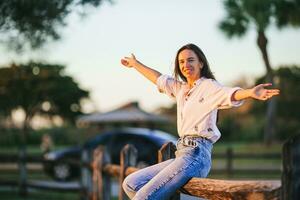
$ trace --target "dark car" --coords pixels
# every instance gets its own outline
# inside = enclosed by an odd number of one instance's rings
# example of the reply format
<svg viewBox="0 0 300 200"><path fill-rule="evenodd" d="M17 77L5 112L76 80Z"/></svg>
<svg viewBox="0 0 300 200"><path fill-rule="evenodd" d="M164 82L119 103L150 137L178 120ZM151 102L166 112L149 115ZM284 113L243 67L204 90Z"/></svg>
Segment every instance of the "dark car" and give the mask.
<svg viewBox="0 0 300 200"><path fill-rule="evenodd" d="M143 128L123 128L121 129L116 129L102 133L84 143L82 146L77 146L68 148L58 151L53 151L48 153L44 155L45 162L44 163L44 169L46 173L55 179L61 181L69 180L75 178L79 177L80 173L80 167L77 165L67 161L68 160L80 160L82 150L86 149L91 152L94 149L99 145L103 145L109 153L110 159L113 164L119 164L120 154L121 149L127 144L133 144L137 148L138 152L138 157L137 161L139 166L144 166L151 165L157 163L157 152L165 142L171 142L176 143L177 138L174 136L165 132Z"/></svg>

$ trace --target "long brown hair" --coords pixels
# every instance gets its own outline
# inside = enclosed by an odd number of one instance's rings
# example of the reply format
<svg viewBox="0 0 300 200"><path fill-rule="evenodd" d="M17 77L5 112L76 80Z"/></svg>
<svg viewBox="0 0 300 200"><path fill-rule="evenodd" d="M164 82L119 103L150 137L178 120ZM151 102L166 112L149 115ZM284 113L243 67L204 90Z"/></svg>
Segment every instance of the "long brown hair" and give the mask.
<svg viewBox="0 0 300 200"><path fill-rule="evenodd" d="M203 77L210 78L215 80L215 78L213 74L210 69L209 64L202 50L197 46L191 43L183 46L178 50L176 55L175 62L174 75L177 80L179 76L183 81L187 82L187 80L181 72L178 59L179 53L186 49L191 50L196 54L199 60L199 61L203 63L203 66L200 72L202 78Z"/></svg>

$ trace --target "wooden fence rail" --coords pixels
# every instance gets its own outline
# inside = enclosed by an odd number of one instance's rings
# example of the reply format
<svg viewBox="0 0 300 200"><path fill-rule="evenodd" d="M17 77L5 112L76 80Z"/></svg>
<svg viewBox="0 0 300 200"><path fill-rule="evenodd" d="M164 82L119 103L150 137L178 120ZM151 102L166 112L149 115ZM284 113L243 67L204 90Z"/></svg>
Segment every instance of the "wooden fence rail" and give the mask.
<svg viewBox="0 0 300 200"><path fill-rule="evenodd" d="M120 157L120 165L111 164L107 153L103 147L98 147L94 152L91 158L87 151L82 152L81 161L75 160L66 160L66 162L75 163L81 166L81 184L77 188L81 191L82 199L103 200L111 199L111 178L114 177L119 178L119 200L126 199L126 196L123 191L121 185L125 177L131 173L140 169L133 167L136 166L137 154L138 153L134 147L130 145L126 145L122 151ZM250 200L279 199L280 185L281 185L280 181L235 181L221 180L202 178L193 178L175 194L170 198L173 200L179 199L179 193L185 193L193 196L211 199L246 199ZM225 154L214 154L213 157L218 158L227 159L225 171L229 174L237 170L233 168L233 160L237 158L244 159L276 159L280 158L280 154L266 154L262 155L244 154L238 154L229 149ZM27 162L31 162L38 163L44 161L41 155L29 156L28 154L25 159L19 156L21 155L14 155L8 156L0 153L0 158L1 162L16 162L19 158L19 162L24 165ZM26 179L18 182L24 183L23 187L34 187L42 189L48 189L74 190L75 187L66 188L57 185L48 187L47 184L36 181L26 180ZM175 146L171 143L169 143L162 146L161 150L158 153L158 162L174 157ZM247 171L250 169L243 169L243 171ZM272 172L279 172L275 170Z"/></svg>
<svg viewBox="0 0 300 200"><path fill-rule="evenodd" d="M241 159L245 159L249 160L251 159L255 160L262 159L267 160L271 159L276 160L281 160L281 154L279 153L265 153L261 154L245 153L240 153L234 152L229 148L225 151L228 152L232 152L230 153L214 153L213 155L213 159L220 159L225 160L225 167L220 169L212 169L213 173L219 173L228 174L229 171L235 173L233 172L238 172L251 173L254 171L257 173L263 173L261 174L270 173L280 174L281 173L280 169L268 168L261 169L261 168L256 169L250 168L242 168L244 169L235 168L233 164L235 160ZM21 161L25 158L19 157L21 156L16 153L0 153L0 164L9 163L15 163ZM35 163L39 164L45 161L42 154L36 153L34 154L30 154L26 155L26 157L24 161L26 163ZM62 161L65 163L72 164L80 166L84 165L83 164L81 160L69 159L67 158Z"/></svg>
<svg viewBox="0 0 300 200"><path fill-rule="evenodd" d="M212 174L223 174L229 176L229 177L236 173L238 174L245 173L247 174L255 172L257 174L280 174L281 170L278 168L267 168L269 167L264 168L258 167L260 168L242 168L242 169L234 167L234 162L240 159L244 159L251 160L249 159L257 160L261 159L268 160L281 160L281 153L265 153L261 154L253 153L242 153L234 152L230 147L223 153L213 153L213 159L220 159L225 161L224 167L220 168L212 168L211 171ZM16 153L0 153L0 164L5 163L14 163L22 161L22 157ZM27 163L40 163L44 162L44 157L40 154L36 153L34 154L30 154L26 155L24 162ZM83 165L89 165L88 163L84 163L80 160L70 159L67 158L62 161L65 163L77 165L81 167Z"/></svg>

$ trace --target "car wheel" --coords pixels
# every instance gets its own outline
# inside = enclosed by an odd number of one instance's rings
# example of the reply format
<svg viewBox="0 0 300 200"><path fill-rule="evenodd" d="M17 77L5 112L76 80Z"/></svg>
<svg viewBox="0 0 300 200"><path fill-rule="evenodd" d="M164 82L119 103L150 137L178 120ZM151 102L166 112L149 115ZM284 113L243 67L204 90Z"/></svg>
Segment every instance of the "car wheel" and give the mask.
<svg viewBox="0 0 300 200"><path fill-rule="evenodd" d="M69 165L65 163L57 163L56 165L55 163L53 170L53 174L56 180L60 181L64 181L68 180L71 176L71 169L70 165Z"/></svg>

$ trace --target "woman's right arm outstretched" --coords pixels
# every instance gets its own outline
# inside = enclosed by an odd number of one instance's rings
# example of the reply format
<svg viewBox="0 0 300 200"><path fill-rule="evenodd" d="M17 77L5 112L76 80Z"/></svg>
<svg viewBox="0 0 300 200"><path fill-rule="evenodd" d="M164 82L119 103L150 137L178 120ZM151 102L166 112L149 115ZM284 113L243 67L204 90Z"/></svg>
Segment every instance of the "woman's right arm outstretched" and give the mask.
<svg viewBox="0 0 300 200"><path fill-rule="evenodd" d="M131 54L131 57L123 57L125 58L121 59L121 63L125 66L131 68L135 68L135 69L149 80L155 84L158 78L161 74L161 73L157 71L146 66L140 62L135 58L134 54Z"/></svg>

